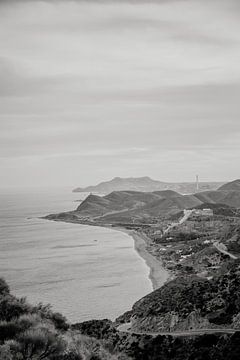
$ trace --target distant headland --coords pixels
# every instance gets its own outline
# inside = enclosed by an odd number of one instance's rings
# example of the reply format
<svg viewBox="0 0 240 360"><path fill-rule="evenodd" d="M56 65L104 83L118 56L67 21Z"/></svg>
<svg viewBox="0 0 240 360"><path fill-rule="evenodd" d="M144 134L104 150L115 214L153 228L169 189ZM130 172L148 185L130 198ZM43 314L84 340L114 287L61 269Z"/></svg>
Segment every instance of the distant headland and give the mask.
<svg viewBox="0 0 240 360"><path fill-rule="evenodd" d="M142 177L132 177L126 178L116 177L108 181L105 181L93 186L82 187L78 187L73 190L73 192L91 192L103 194L108 194L114 191L122 191L126 190L137 191L150 192L154 191L171 190L176 191L182 194L188 194L192 193L196 191L200 191L215 190L225 183L223 182L197 182L179 182L175 183L171 182L165 182L154 180L147 176Z"/></svg>

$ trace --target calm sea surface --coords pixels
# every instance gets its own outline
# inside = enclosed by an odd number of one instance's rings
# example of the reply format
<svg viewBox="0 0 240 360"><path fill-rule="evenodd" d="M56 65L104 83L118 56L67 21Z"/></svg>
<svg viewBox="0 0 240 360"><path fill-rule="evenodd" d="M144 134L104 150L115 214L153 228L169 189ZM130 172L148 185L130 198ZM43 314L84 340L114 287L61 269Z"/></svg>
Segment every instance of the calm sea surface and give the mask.
<svg viewBox="0 0 240 360"><path fill-rule="evenodd" d="M151 284L148 278L149 269L133 248L133 239L126 234L116 231L102 228L48 221L37 218L46 214L76 209L78 205L74 200L83 199L86 194L71 193L71 189L40 189L25 191L10 190L0 191L0 276L4 277L10 285L13 293L19 296L27 296L30 303L51 303L54 310L61 312L73 322L96 318L108 318L112 319L130 309L134 302L152 290Z"/></svg>

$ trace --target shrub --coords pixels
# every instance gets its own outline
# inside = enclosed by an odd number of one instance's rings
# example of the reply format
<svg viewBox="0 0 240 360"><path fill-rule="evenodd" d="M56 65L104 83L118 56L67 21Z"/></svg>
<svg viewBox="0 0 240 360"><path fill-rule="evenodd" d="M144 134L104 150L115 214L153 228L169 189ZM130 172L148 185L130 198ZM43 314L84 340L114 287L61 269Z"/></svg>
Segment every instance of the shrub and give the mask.
<svg viewBox="0 0 240 360"><path fill-rule="evenodd" d="M9 322L4 321L0 322L0 341L3 342L6 340L12 339L15 338L16 335L21 332L21 327L15 322Z"/></svg>
<svg viewBox="0 0 240 360"><path fill-rule="evenodd" d="M17 355L21 354L22 358L31 360L36 358L40 360L47 359L52 359L58 355L62 354L65 349L65 343L62 338L55 333L45 328L40 328L38 329L33 329L29 330L17 337L17 340L12 342L10 346L12 353Z"/></svg>
<svg viewBox="0 0 240 360"><path fill-rule="evenodd" d="M35 326L41 322L41 318L36 314L23 314L18 318L17 323L20 327L22 331L23 332Z"/></svg>
<svg viewBox="0 0 240 360"><path fill-rule="evenodd" d="M33 312L38 314L43 318L41 319L46 319L52 321L54 324L56 328L56 329L65 331L68 330L69 326L68 322L67 324L67 319L61 314L57 312L53 312L51 309L51 305L49 304L45 305L41 303L40 303L35 307L33 308Z"/></svg>
<svg viewBox="0 0 240 360"><path fill-rule="evenodd" d="M9 321L14 318L18 318L20 315L29 313L31 309L30 305L26 302L25 298L22 298L18 299L11 295L7 295L0 299L0 320L4 320Z"/></svg>
<svg viewBox="0 0 240 360"><path fill-rule="evenodd" d="M53 312L50 317L50 320L52 320L56 328L56 329L65 331L68 330L69 326L68 322L67 324L67 320L61 313L55 312Z"/></svg>
<svg viewBox="0 0 240 360"><path fill-rule="evenodd" d="M3 344L5 345L0 346L0 359L3 360L14 360L11 353L10 348L11 347L7 344ZM16 358L15 360L17 360Z"/></svg>
<svg viewBox="0 0 240 360"><path fill-rule="evenodd" d="M79 354L77 354L77 353L73 351L70 351L65 354L63 356L62 360L83 360L83 357Z"/></svg>

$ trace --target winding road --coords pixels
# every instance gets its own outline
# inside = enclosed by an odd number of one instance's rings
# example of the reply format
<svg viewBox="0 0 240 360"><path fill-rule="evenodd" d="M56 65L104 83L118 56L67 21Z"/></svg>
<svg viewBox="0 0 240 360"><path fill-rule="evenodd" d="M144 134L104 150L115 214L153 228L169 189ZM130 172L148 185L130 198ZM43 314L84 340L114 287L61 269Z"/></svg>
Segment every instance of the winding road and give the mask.
<svg viewBox="0 0 240 360"><path fill-rule="evenodd" d="M117 327L117 331L127 333L134 335L148 335L153 337L160 336L168 336L179 337L194 336L208 334L214 334L218 333L223 334L233 334L238 331L240 331L240 329L233 329L229 328L221 329L203 329L183 331L167 332L141 332L133 330L131 330L131 323L126 323Z"/></svg>
<svg viewBox="0 0 240 360"><path fill-rule="evenodd" d="M226 255L235 260L237 259L237 257L229 252L227 251L227 247L222 243L218 242L214 242L213 245L218 251Z"/></svg>
<svg viewBox="0 0 240 360"><path fill-rule="evenodd" d="M163 235L167 234L170 230L178 226L179 225L183 224L184 222L188 220L188 219L191 215L194 210L187 210L184 215L177 223L173 223L168 226L163 232Z"/></svg>

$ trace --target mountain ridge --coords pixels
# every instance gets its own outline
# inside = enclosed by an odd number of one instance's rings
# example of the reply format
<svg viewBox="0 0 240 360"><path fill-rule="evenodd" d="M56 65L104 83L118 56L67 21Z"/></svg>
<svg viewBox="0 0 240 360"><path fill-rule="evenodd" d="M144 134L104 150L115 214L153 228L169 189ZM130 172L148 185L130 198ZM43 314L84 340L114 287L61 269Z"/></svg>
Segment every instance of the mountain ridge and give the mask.
<svg viewBox="0 0 240 360"><path fill-rule="evenodd" d="M219 190L202 192L188 195L184 195L171 191L168 190L164 191L146 192L124 191L115 191L105 196L101 196L90 194L78 207L74 212L79 216L89 216L93 218L97 218L102 221L117 222L119 218L127 220L128 219L134 219L156 217L173 214L185 209L195 208L205 204L220 204L236 208L240 208L240 192L232 190L230 191L225 191Z"/></svg>
<svg viewBox="0 0 240 360"><path fill-rule="evenodd" d="M221 190L221 186L218 190L211 190L199 192L191 194L181 194L173 190L156 190L152 192L128 190L114 191L105 195L99 195L90 193L80 204L75 210L59 214L49 214L46 218L52 220L79 221L103 224L132 223L143 221L145 223L154 222L158 219L165 219L178 214L186 209L205 208L211 207L211 205L222 205L218 209L218 213L224 212L233 214L240 209L240 191L236 190ZM223 207L229 207L232 209L226 209Z"/></svg>

